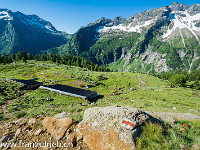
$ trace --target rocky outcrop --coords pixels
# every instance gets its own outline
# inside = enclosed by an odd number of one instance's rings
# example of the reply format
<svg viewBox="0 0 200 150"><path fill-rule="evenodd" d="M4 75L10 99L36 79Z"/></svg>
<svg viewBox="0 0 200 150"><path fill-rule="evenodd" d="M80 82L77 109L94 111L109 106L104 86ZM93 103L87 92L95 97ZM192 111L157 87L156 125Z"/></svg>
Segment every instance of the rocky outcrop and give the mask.
<svg viewBox="0 0 200 150"><path fill-rule="evenodd" d="M42 122L43 125L50 133L56 140L60 140L62 137L63 139L63 137L69 128L73 125L77 124L78 123L71 118L64 118L60 119L53 117L55 118L50 117L46 117Z"/></svg>
<svg viewBox="0 0 200 150"><path fill-rule="evenodd" d="M188 5L184 4L179 4L179 3L175 1L170 7L171 9L171 11L183 11L188 9L190 7Z"/></svg>
<svg viewBox="0 0 200 150"><path fill-rule="evenodd" d="M66 118L66 113L62 113L58 114L54 117L45 117L47 118L40 117L28 119L22 118L3 124L5 125L0 125L0 144L2 143L6 144L7 143L16 143L20 150L35 149L59 149L64 150L68 149L73 150L81 149L88 150L88 146L84 143L83 142L83 136L81 135L77 135L75 130L77 123L77 122L70 118ZM0 149L7 150L7 149L11 149L16 150L16 148L8 145L8 147L3 145ZM33 143L40 143L43 148L39 147L34 147ZM32 143L32 146L27 144L26 146L22 144L25 143ZM56 143L53 147L51 143ZM43 127L40 125L43 124ZM57 142L59 142L58 146ZM62 117L65 116L64 118ZM47 145L44 144L46 143Z"/></svg>
<svg viewBox="0 0 200 150"><path fill-rule="evenodd" d="M194 15L198 14L199 12L200 14L200 5L199 4L195 4L193 5L188 9L188 13L193 16Z"/></svg>
<svg viewBox="0 0 200 150"><path fill-rule="evenodd" d="M118 107L110 106L112 107L107 107L101 108L99 107L87 109L84 114L84 118L78 125L77 130L78 134L83 135L83 141L88 145L90 149L98 150L103 149L122 149L126 150L131 149L135 149L135 144L134 139L136 139L141 133L141 126L145 124L145 122L151 121L154 122L158 121L160 123L159 121L142 111L137 109L138 108L126 107Z"/></svg>
<svg viewBox="0 0 200 150"><path fill-rule="evenodd" d="M67 117L68 113L63 112L52 117L48 117L44 118L43 117L27 119L23 118L7 123L0 127L0 142L4 143L9 142L16 142L23 141L24 143L28 143L35 142L42 143L46 142L57 143L57 141L62 144L66 143L64 149L78 150L76 149L93 150L112 150L132 150L136 149L135 146L135 139L140 136L142 132L141 128L145 123L150 122L162 124L162 121L152 117L151 115L156 116L163 120L171 122L175 120L172 119L181 120L200 120L199 116L191 114L185 113L178 113L156 112L158 113L150 112L144 112L136 108L128 107L122 107L115 105L116 106L90 108L86 110L84 114L84 118L79 124L71 118ZM178 126L174 125L183 133L187 133L187 128L193 128L188 124L183 124L183 126ZM54 149L62 149L59 145ZM190 109L192 111L196 111L198 110ZM41 122L44 125L41 128ZM51 148L49 147L45 147L46 149ZM19 149L25 150L26 148Z"/></svg>

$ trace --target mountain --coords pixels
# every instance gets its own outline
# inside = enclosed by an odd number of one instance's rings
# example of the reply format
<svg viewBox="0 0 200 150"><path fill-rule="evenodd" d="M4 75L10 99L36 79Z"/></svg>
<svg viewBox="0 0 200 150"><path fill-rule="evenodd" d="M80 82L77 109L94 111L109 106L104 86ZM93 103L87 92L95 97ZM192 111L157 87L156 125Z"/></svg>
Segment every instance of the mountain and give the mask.
<svg viewBox="0 0 200 150"><path fill-rule="evenodd" d="M200 68L200 27L200 4L195 4L191 6L175 2L170 6L164 6L160 8L148 10L132 16L128 18L117 17L112 20L110 19L102 18L78 30L68 42L68 43L57 49L66 53L85 57L98 64L108 65L112 69L117 69L120 71L143 72L166 72L172 70L182 69L190 71Z"/></svg>
<svg viewBox="0 0 200 150"><path fill-rule="evenodd" d="M63 44L67 43L68 37L71 36L63 32L57 31L53 25L49 22L44 20L38 16L36 15L26 15L20 12L13 12L7 9L0 9L0 53L11 54L11 53L15 53L20 50L34 54L41 53L41 51L60 46Z"/></svg>

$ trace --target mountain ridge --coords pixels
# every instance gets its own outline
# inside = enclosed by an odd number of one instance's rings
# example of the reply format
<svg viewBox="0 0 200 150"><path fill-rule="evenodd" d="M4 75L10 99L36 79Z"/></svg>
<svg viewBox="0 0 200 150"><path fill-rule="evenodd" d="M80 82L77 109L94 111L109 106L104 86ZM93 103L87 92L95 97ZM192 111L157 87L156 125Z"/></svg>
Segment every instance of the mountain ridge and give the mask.
<svg viewBox="0 0 200 150"><path fill-rule="evenodd" d="M22 50L29 53L34 54L40 53L45 50L55 47L61 46L61 45L66 43L68 39L69 34L59 31L57 31L55 27L49 22L43 19L36 15L26 15L18 11L16 12L12 12L11 10L5 9L0 9L0 26L1 24L0 31L0 53L10 54Z"/></svg>
<svg viewBox="0 0 200 150"><path fill-rule="evenodd" d="M190 71L200 68L200 39L200 4L194 4L191 6L175 2L170 6L164 6L160 8L152 9L136 14L126 19L122 17L117 17L113 20L105 18L102 18L93 23L88 24L87 26L80 29L74 34L67 44L57 49L59 52L82 56L96 63L110 66L111 69L117 69L120 71L143 72L166 72L172 70L182 69Z"/></svg>
<svg viewBox="0 0 200 150"><path fill-rule="evenodd" d="M26 15L20 12L13 12L7 9L0 9L0 52L7 54L15 53L20 50L33 54L42 53L65 53L83 57L99 65L105 65L113 70L149 73L162 72L166 72L180 69L190 71L200 68L200 4L194 4L191 6L175 2L172 5L148 10L131 16L127 19L120 16L110 19L102 17L93 23L90 23L86 26L79 29L76 33L72 35L59 31L49 22L36 15Z"/></svg>

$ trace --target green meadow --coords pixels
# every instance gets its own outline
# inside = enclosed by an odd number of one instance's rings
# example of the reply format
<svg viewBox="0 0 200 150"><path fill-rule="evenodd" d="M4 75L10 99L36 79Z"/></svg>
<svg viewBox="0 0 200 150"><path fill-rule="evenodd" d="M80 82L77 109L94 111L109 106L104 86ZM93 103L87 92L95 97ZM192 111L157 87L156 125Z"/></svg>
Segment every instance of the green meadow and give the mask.
<svg viewBox="0 0 200 150"><path fill-rule="evenodd" d="M2 104L10 100L8 108L9 112L5 115L12 116L24 111L26 116L36 116L41 114L50 115L64 111L70 112L72 116L76 117L80 120L85 109L96 106L101 107L114 105L135 107L144 111L163 112L186 113L192 113L200 116L200 91L182 87L170 88L168 81L163 80L147 74L142 74L126 72L98 72L90 71L77 67L56 64L48 62L29 61L26 63L21 63L19 62L0 66L1 87L6 87L7 96L1 94L0 99ZM46 84L61 84L84 88L95 91L100 95L98 99L95 100L96 103L91 104L87 101L74 97L52 92L42 89L21 91L17 90L20 85L5 80L8 79L27 79L38 78L38 81L42 81ZM194 109L198 111L189 111L189 109ZM51 101L46 100L48 97L52 99ZM82 103L82 107L79 103ZM177 109L173 109L174 106Z"/></svg>
<svg viewBox="0 0 200 150"><path fill-rule="evenodd" d="M77 67L64 65L48 62L43 62L31 60L26 63L18 62L5 65L0 65L0 88L1 92L0 97L0 103L1 107L0 114L2 121L8 121L22 117L29 118L40 116L53 116L58 113L63 112L69 113L69 116L80 122L83 118L83 114L86 109L92 107L100 107L117 105L120 106L129 106L137 108L144 111L183 113L191 113L200 116L200 91L189 88L177 87L170 89L169 82L147 74L143 74L126 72L99 72L91 71ZM137 149L179 149L184 146L195 150L194 144L198 148L200 141L199 133L200 121L178 121L174 127L167 123L162 127L158 125L147 124L143 128L143 132L137 143ZM38 77L38 81L42 81L45 85L56 84L62 84L96 91L99 95L99 97L91 102L76 97L68 96L42 89L30 90L20 90L21 85L5 79L32 79ZM192 129L186 128L186 133L181 132L178 126L183 127L182 123L188 123ZM189 109L193 109L197 111L189 111ZM177 109L173 109L174 106Z"/></svg>

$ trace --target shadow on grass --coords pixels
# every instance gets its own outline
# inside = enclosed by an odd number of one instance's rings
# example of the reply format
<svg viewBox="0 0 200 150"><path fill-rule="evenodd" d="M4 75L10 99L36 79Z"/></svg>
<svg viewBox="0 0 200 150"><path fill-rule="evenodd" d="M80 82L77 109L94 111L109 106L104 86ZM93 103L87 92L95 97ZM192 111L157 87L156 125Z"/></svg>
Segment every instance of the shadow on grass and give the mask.
<svg viewBox="0 0 200 150"><path fill-rule="evenodd" d="M100 95L94 98L95 99L90 100L90 103L96 103L98 100L103 98L104 96L105 95Z"/></svg>

